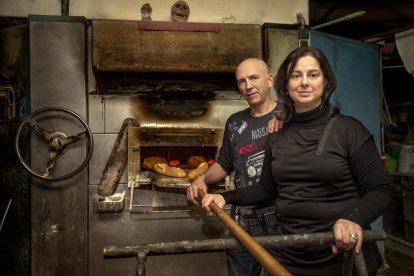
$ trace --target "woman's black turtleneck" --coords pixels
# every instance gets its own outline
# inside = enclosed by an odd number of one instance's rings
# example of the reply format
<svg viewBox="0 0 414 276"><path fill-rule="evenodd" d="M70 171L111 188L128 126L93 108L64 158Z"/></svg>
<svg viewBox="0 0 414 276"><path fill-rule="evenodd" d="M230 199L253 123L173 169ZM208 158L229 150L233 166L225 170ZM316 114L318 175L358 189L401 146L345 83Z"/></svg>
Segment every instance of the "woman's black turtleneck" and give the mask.
<svg viewBox="0 0 414 276"><path fill-rule="evenodd" d="M388 206L391 197L390 193L391 188L386 176L379 153L372 136L366 128L357 120L348 116L337 114L321 150L320 141L331 118L319 107L308 112L302 113L294 113L292 120L286 124L279 132L269 135L260 183L256 185L233 191L223 193L226 203L230 204L245 205L256 204L277 198L277 215L281 234L289 234L310 233L331 231L334 224L339 218L345 218L359 224L364 229L368 229L370 224L384 212ZM283 251L288 255L281 258L293 266L298 262L305 266L316 264L322 264L330 261L336 263L335 258L327 247L311 247L310 251L306 250L292 250ZM327 273L333 268L327 266ZM371 265L366 264L372 269Z"/></svg>

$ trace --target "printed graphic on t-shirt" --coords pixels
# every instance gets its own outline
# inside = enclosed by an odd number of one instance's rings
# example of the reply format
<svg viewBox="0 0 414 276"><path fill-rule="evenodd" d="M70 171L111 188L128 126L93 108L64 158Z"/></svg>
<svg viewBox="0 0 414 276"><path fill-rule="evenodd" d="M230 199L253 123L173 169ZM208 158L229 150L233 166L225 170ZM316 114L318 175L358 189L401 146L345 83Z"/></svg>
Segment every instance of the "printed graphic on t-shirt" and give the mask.
<svg viewBox="0 0 414 276"><path fill-rule="evenodd" d="M247 126L248 126L247 122L244 122L244 120L241 126L238 130L238 133L241 134L242 134L242 133Z"/></svg>
<svg viewBox="0 0 414 276"><path fill-rule="evenodd" d="M251 153L254 151L254 147L253 144L248 144L248 145L240 147L239 151L240 155L243 155Z"/></svg>
<svg viewBox="0 0 414 276"><path fill-rule="evenodd" d="M235 179L235 186L239 188L246 186L259 182L263 164L265 143L267 134L267 125L260 124L255 126L257 128L252 129L253 124L249 124L249 120L240 120L229 123L228 127L230 140L231 140L234 146L234 166L237 173Z"/></svg>
<svg viewBox="0 0 414 276"><path fill-rule="evenodd" d="M252 141L262 138L268 135L267 127L263 127L253 130L252 131Z"/></svg>
<svg viewBox="0 0 414 276"><path fill-rule="evenodd" d="M229 140L232 142L234 139L234 135L238 132L238 128L237 123L238 122L234 121L232 122L228 125L228 129L230 134Z"/></svg>
<svg viewBox="0 0 414 276"><path fill-rule="evenodd" d="M247 172L249 177L259 177L261 174L263 163L264 155L264 151L262 151L258 153L250 156L248 158L246 166L247 166ZM259 179L256 180L256 181L257 182Z"/></svg>

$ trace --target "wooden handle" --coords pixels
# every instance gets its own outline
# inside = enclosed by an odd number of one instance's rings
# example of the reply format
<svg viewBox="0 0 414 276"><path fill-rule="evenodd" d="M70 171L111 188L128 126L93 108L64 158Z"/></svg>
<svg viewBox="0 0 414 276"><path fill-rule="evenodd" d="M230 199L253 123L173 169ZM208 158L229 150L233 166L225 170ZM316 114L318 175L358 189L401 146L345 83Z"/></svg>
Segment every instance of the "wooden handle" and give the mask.
<svg viewBox="0 0 414 276"><path fill-rule="evenodd" d="M220 219L233 233L237 238L241 244L245 247L268 272L275 276L279 275L282 276L291 276L292 274L287 271L277 260L256 241L228 215L214 202L211 202L209 206L213 213L215 213ZM202 200L205 194L203 190L199 189L198 192L198 197Z"/></svg>

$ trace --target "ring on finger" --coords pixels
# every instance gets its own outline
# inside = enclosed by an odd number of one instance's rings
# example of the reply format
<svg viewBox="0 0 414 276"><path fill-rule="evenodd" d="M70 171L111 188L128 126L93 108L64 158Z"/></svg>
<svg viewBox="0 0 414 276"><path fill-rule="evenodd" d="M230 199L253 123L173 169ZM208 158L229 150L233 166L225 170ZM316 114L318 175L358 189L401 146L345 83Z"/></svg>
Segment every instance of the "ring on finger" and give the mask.
<svg viewBox="0 0 414 276"><path fill-rule="evenodd" d="M349 234L350 238L352 238L356 240L358 240L358 234L356 233L351 233Z"/></svg>

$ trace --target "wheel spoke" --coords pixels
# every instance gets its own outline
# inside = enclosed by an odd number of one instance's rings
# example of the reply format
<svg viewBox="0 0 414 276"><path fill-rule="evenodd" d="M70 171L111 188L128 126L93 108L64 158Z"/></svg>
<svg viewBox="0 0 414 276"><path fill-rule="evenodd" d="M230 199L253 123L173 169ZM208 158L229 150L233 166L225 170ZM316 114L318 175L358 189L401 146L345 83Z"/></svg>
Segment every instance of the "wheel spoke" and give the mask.
<svg viewBox="0 0 414 276"><path fill-rule="evenodd" d="M51 138L51 134L42 128L33 118L29 118L28 122L32 129L33 129L39 134L47 140L45 141L49 141Z"/></svg>
<svg viewBox="0 0 414 276"><path fill-rule="evenodd" d="M43 175L43 176L48 177L50 177L53 170L54 166L57 156L57 152L53 151L50 151L49 154L49 160L48 160L46 169L44 174Z"/></svg>
<svg viewBox="0 0 414 276"><path fill-rule="evenodd" d="M68 137L62 138L63 146L65 146L74 142L87 138L87 133L86 131L75 135L73 135Z"/></svg>

